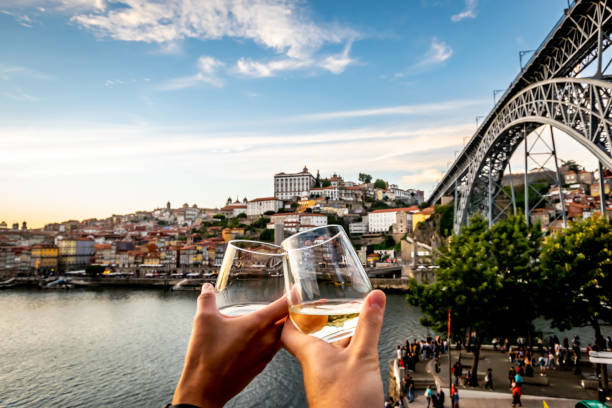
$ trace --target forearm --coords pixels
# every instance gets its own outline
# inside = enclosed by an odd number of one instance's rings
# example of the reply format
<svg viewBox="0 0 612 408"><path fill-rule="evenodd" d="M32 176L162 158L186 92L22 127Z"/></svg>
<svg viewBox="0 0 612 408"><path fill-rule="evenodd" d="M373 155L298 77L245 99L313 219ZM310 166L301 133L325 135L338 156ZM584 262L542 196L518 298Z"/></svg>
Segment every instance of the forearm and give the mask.
<svg viewBox="0 0 612 408"><path fill-rule="evenodd" d="M222 408L224 404L223 402L212 399L210 397L202 385L202 381L197 379L197 375L193 376L185 375L185 372L181 377L174 394L172 402L174 405L179 404L188 404L196 406L200 408Z"/></svg>

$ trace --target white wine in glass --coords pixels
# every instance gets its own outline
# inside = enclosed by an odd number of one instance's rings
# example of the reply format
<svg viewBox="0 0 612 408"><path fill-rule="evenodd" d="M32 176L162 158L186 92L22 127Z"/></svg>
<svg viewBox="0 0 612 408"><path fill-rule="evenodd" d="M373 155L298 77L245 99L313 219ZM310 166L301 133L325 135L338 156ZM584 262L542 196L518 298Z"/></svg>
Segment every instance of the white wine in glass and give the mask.
<svg viewBox="0 0 612 408"><path fill-rule="evenodd" d="M289 305L289 316L294 325L303 333L317 337L329 342L337 341L353 335L356 327L363 300L371 290L371 284L342 226L330 225L304 231L287 238L281 245L287 252L285 266L285 282Z"/></svg>
<svg viewBox="0 0 612 408"><path fill-rule="evenodd" d="M286 252L276 245L254 241L244 240L233 240L228 243L216 285L216 300L217 306L222 314L232 316L242 315L253 312L262 308L281 297L284 293L283 274L283 262Z"/></svg>

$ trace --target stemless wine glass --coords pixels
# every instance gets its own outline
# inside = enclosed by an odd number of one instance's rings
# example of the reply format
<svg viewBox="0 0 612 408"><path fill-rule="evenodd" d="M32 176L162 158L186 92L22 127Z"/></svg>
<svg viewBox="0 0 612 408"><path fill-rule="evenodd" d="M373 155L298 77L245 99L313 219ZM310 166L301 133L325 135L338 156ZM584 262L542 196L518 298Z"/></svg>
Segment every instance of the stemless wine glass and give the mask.
<svg viewBox="0 0 612 408"><path fill-rule="evenodd" d="M342 227L337 225L331 225L311 229L292 235L281 243L282 248L288 253L284 262L285 284L288 297L290 319L302 333L309 334L328 342L333 342L353 335L356 327L363 300L372 288L369 280L355 251Z"/></svg>
<svg viewBox="0 0 612 408"><path fill-rule="evenodd" d="M276 245L254 241L244 240L233 240L228 243L216 285L216 304L222 314L233 316L241 315L258 310L281 297L284 293L283 276L283 261L285 257L285 251L280 247Z"/></svg>

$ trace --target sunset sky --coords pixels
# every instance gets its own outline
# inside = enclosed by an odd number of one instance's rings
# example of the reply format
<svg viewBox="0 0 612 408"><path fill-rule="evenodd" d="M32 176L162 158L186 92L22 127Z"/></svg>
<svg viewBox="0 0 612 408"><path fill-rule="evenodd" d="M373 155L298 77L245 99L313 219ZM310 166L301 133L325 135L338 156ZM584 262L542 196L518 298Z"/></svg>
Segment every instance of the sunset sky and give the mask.
<svg viewBox="0 0 612 408"><path fill-rule="evenodd" d="M185 202L204 207L219 207L228 196L253 198L273 195L273 173L300 171L304 165L324 176L336 172L353 181L361 171L400 185L431 191L476 126L475 116L486 115L493 105L493 89L505 89L519 71L518 51L536 48L561 16L567 0L486 0L318 1L262 0L212 1L0 0L0 219L10 223L26 220L30 226L41 226L49 222L107 216L163 206L169 199L175 207ZM562 141L559 148L562 158L586 159L585 153Z"/></svg>

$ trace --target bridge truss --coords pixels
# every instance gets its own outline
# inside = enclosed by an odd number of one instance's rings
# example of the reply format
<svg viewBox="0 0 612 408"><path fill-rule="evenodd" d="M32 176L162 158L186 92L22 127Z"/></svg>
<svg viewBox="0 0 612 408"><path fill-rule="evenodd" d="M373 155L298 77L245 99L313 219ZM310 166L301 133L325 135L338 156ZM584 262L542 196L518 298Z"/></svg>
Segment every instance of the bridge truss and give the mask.
<svg viewBox="0 0 612 408"><path fill-rule="evenodd" d="M474 212L480 212L487 215L490 223L509 212L517 213L515 192L512 184L510 194L501 187L502 179L511 157L521 142L525 141L525 206L524 211L528 222L533 209L529 204L529 184L527 164L532 144L529 139L542 138L541 126L548 126L551 130L550 157L554 163L556 183L559 187L560 211L565 226L566 220L554 138L552 128L558 129L580 143L600 161L600 175L604 166L612 170L612 82L605 73L612 61L604 61L604 52L612 43L612 0L577 0L565 14L506 91L452 165L429 199L429 203L438 202L442 196L455 194L455 229L456 233ZM597 64L594 78L577 78L591 64ZM605 197L601 202L601 210L605 215ZM605 191L600 183L600 191ZM508 200L500 199L507 195ZM534 136L528 136L537 130Z"/></svg>

